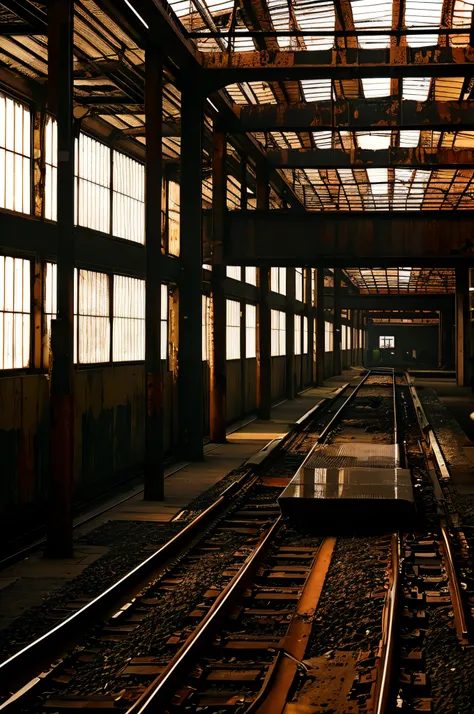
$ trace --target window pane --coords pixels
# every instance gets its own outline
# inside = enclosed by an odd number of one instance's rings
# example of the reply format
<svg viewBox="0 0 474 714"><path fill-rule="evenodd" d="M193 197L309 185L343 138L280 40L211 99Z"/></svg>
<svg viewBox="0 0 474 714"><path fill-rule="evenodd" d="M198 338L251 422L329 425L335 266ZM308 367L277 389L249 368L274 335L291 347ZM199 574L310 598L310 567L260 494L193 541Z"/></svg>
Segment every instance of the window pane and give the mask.
<svg viewBox="0 0 474 714"><path fill-rule="evenodd" d="M25 368L29 366L30 358L30 340L31 318L30 291L31 269L30 261L6 256L0 256L0 369Z"/></svg>
<svg viewBox="0 0 474 714"><path fill-rule="evenodd" d="M113 361L139 361L145 359L145 280L116 275L114 276L113 309Z"/></svg>
<svg viewBox="0 0 474 714"><path fill-rule="evenodd" d="M29 214L31 202L31 187L30 183L32 166L30 156L31 118L29 109L21 104L7 97L0 91L0 208L5 208L19 212Z"/></svg>
<svg viewBox="0 0 474 714"><path fill-rule="evenodd" d="M109 279L106 274L80 269L78 279L78 363L95 363L108 362L110 358L110 328L109 305Z"/></svg>
<svg viewBox="0 0 474 714"><path fill-rule="evenodd" d="M256 306L248 304L246 307L246 358L256 358L256 340L257 336L256 331Z"/></svg>
<svg viewBox="0 0 474 714"><path fill-rule="evenodd" d="M103 232L110 233L110 149L99 142L81 133L78 142L77 160L75 170L78 182L78 224L82 226Z"/></svg>
<svg viewBox="0 0 474 714"><path fill-rule="evenodd" d="M144 193L145 171L143 165L131 158L119 152L113 151L113 225L112 232L114 236L144 244L145 240L145 214Z"/></svg>
<svg viewBox="0 0 474 714"><path fill-rule="evenodd" d="M239 359L241 355L240 350L240 326L241 322L240 309L240 303L232 300L226 300L226 360Z"/></svg>

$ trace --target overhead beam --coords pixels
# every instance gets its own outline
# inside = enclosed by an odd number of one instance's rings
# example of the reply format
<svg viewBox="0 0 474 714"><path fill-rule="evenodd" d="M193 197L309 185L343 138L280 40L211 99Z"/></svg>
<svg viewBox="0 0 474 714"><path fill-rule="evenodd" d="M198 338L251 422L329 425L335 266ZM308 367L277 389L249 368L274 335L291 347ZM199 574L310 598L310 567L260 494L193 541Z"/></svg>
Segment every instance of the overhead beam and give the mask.
<svg viewBox="0 0 474 714"><path fill-rule="evenodd" d="M442 130L465 129L474 127L474 102L466 101L452 101L448 102L434 101L419 102L392 97L383 99L348 99L340 98L335 101L314 102L302 103L289 106L274 104L251 105L239 107L239 121L230 129L235 133L241 130L248 132L255 132L271 130L288 131L305 131L345 129L350 130L391 129L397 128L412 129L433 129Z"/></svg>
<svg viewBox="0 0 474 714"><path fill-rule="evenodd" d="M16 15L22 20L36 30L46 33L48 24L47 18L47 14L36 6L35 3L28 0L2 0L2 5Z"/></svg>
<svg viewBox="0 0 474 714"><path fill-rule="evenodd" d="M474 264L474 211L457 211L454 221L452 211L386 212L365 212L355 213L282 211L276 210L256 210L252 211L227 211L225 218L224 262L228 264L257 265L317 266L322 264L341 267L379 267L405 265L416 265L421 267L457 265L461 260L463 265ZM211 236L209 217L204 218L204 238Z"/></svg>
<svg viewBox="0 0 474 714"><path fill-rule="evenodd" d="M328 78L348 79L358 77L425 77L429 76L448 77L462 76L471 70L474 62L474 47L437 47L419 48L396 46L388 48L374 49L350 48L336 48L325 50L281 50L277 52L265 51L225 53L219 52L200 53L200 63L207 72L206 80L208 89L222 87L231 83L245 81L271 81L276 78L286 80Z"/></svg>
<svg viewBox="0 0 474 714"><path fill-rule="evenodd" d="M410 312L427 310L434 314L439 310L452 309L454 305L454 294L440 293L432 293L424 294L412 292L411 293L389 294L360 294L348 295L343 293L341 297L341 308L346 309L370 311L365 314L370 318L374 309L379 316L386 316L387 312L383 313L382 311L388 311L389 315L393 311L404 311L398 313L398 317L406 317L406 311ZM332 295L325 295L325 305L331 309L334 304ZM421 312L417 312L417 317L422 316Z"/></svg>
<svg viewBox="0 0 474 714"><path fill-rule="evenodd" d="M474 150L470 149L457 150L441 148L406 148L392 146L385 150L372 151L358 148L350 150L338 149L318 149L312 150L298 149L273 150L268 152L268 158L271 166L281 169L285 168L318 169L331 168L336 169L350 168L357 169L371 167L381 168L400 167L425 168L453 168L458 169L465 168L474 170Z"/></svg>

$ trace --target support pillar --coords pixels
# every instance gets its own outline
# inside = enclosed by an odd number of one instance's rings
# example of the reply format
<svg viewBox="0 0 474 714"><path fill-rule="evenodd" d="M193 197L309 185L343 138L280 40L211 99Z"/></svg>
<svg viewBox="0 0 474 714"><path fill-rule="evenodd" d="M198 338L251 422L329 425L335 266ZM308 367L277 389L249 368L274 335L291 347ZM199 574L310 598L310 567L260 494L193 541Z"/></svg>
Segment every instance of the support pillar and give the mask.
<svg viewBox="0 0 474 714"><path fill-rule="evenodd" d="M212 441L222 443L226 442L226 301L224 287L224 282L226 275L225 267L222 262L223 258L223 246L227 188L226 183L226 132L214 125L212 144L212 174L213 182L212 205L213 227L213 266L211 282L213 311L210 370L210 437Z"/></svg>
<svg viewBox="0 0 474 714"><path fill-rule="evenodd" d="M246 306L245 302L241 302L241 312L242 316L241 331L241 340L240 344L241 350L241 394L242 414L246 414L248 410L247 397L247 377L248 371L247 367L246 346ZM240 159L240 210L247 210L247 164L245 156L241 154ZM245 266L242 269L242 279L245 283Z"/></svg>
<svg viewBox="0 0 474 714"><path fill-rule="evenodd" d="M304 314L307 320L308 330L308 350L307 355L303 357L306 360L303 375L303 384L308 383L311 387L314 383L313 368L314 332L312 300L313 291L312 280L312 268L306 268L305 295L304 294L305 310Z"/></svg>
<svg viewBox="0 0 474 714"><path fill-rule="evenodd" d="M271 313L269 303L270 279L270 270L269 265L259 268L259 295L257 341L257 402L258 418L266 420L270 419L271 401ZM268 165L260 164L257 168L257 209L268 210L270 190Z"/></svg>
<svg viewBox="0 0 474 714"><path fill-rule="evenodd" d="M318 267L316 271L316 360L316 382L317 386L324 386L325 371L324 367L325 361L325 323L324 300L324 268Z"/></svg>
<svg viewBox="0 0 474 714"><path fill-rule="evenodd" d="M295 331L294 327L295 323L295 269L288 267L286 271L287 280L286 291L287 295L286 324L286 395L287 399L294 399L296 391L295 386L296 377L295 372Z"/></svg>
<svg viewBox="0 0 474 714"><path fill-rule="evenodd" d="M442 366L444 362L443 347L444 347L443 338L443 314L442 310L438 310L438 353L437 358L438 367Z"/></svg>
<svg viewBox="0 0 474 714"><path fill-rule="evenodd" d="M180 289L179 334L179 368L178 372L180 433L183 458L191 460L203 460L203 390L202 367L202 243L201 234L202 212L202 144L203 110L204 99L199 90L199 82L197 77L190 77L182 89L181 102L182 127L181 132L180 231L180 259L182 267Z"/></svg>
<svg viewBox="0 0 474 714"><path fill-rule="evenodd" d="M163 443L163 378L161 360L161 285L162 263L161 241L162 199L162 89L163 64L157 49L153 46L146 49L145 66L145 123L146 139L145 188L146 201L145 206L146 255L145 278L146 311L145 316L146 333L145 344L145 368L147 383L146 406L144 486L144 500L164 500Z"/></svg>
<svg viewBox="0 0 474 714"><path fill-rule="evenodd" d="M58 127L57 212L57 318L52 320L51 335L52 364L50 405L51 409L51 429L50 438L51 460L51 476L48 495L47 554L52 557L61 558L71 557L73 553L72 506L74 457L74 408L73 317L75 248L74 241L74 144L73 121L73 28L74 0L51 0L48 11L48 109L57 117Z"/></svg>
<svg viewBox="0 0 474 714"><path fill-rule="evenodd" d="M334 292L333 339L333 366L334 374L338 375L342 372L341 363L341 268L334 268Z"/></svg>
<svg viewBox="0 0 474 714"><path fill-rule="evenodd" d="M445 310L442 311L442 335L443 345L442 349L443 359L443 364L445 364L447 369L452 369L455 363L454 354L454 345L455 341L454 330L454 316L453 309Z"/></svg>
<svg viewBox="0 0 474 714"><path fill-rule="evenodd" d="M466 386L470 385L471 367L470 360L471 356L470 347L470 334L469 293L469 267L456 267L456 370L457 384L460 386Z"/></svg>

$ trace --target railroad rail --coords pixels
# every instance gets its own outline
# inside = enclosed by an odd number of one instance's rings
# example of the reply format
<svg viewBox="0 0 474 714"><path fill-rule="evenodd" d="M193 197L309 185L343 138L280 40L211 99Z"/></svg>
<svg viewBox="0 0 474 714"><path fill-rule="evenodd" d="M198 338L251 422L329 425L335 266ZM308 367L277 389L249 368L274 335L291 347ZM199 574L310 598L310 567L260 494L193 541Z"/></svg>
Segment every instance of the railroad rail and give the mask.
<svg viewBox="0 0 474 714"><path fill-rule="evenodd" d="M258 480L258 474L269 458L274 459L290 445L295 434L304 432L313 421L318 418L332 400L327 398L307 412L284 438L273 441L264 448L256 458L246 463L239 477L212 504L185 526L170 540L160 547L136 567L99 595L81 606L68 617L55 624L50 630L0 664L0 677L5 687L16 691L10 696L3 691L3 702L0 706L0 711L13 710L22 706L38 689L43 687L47 678L53 678L57 668L63 665L62 657L74 647L91 628L111 617L123 614L140 595L147 590L151 581L158 579L177 559L183 558L188 551L205 538L211 528L216 528L236 511L238 499L249 493ZM240 515L240 523L231 523L230 528L252 529L255 515L250 516ZM345 385L333 395L337 398L349 386ZM280 528L275 520L275 530L268 531L274 533ZM250 564L246 573L253 572ZM255 563L258 559L257 549L255 553ZM261 512L256 505L255 514ZM239 583L246 579L242 574ZM264 525L259 523L257 529Z"/></svg>
<svg viewBox="0 0 474 714"><path fill-rule="evenodd" d="M133 658L121 673L126 693L116 705L128 714L147 714L172 707L177 711L199 706L248 714L279 714L290 700L307 703L305 682L321 676L330 668L320 653L326 650L324 635L319 642L315 618L322 624L334 601L344 568L348 582L358 576L351 568L351 553L365 548L372 570L359 572L360 582L367 578L366 592L361 601L370 603L369 616L360 606L351 613L350 620L365 622L368 615L369 645L349 662L356 673L349 692L335 692L333 702L323 686L325 700L338 712L338 696L362 704L364 713L386 714L393 703L394 681L400 680L405 698L425 696L427 678L416 668L423 658L420 634L420 603L436 606L452 603L458 641L464 647L469 641L466 607L459 583L445 490L450 472L412 383L404 377L418 423L440 523L439 536L391 532L359 538L353 551L337 533L303 538L289 530L271 495L252 501L253 490L293 446L301 464L305 457L303 443L312 456L317 449L346 440L357 412L357 399L370 400L379 387L392 405L389 418L375 430L376 438L390 438L396 447L401 436L397 417L399 376L393 371L370 370L357 384L345 384L332 402L312 409L286 438L270 442L220 498L132 572L136 571L132 598L126 578L73 615L68 620L0 666L0 674L14 675L21 665L23 677L39 664L54 678L54 668L48 671L53 651L65 651L77 625L90 628L97 619L115 612L118 629L104 628L106 638L138 621L157 597L149 580L166 571L165 579L157 579L161 590L179 591L180 571L190 561L198 562L202 552L220 550L222 533L240 535L234 554L227 561L220 583L204 592L200 602L188 616L188 625L168 638L166 656ZM47 710L61 712L80 707L94 708L95 696L61 697L60 693L47 700ZM0 707L0 711L21 709L45 675L37 673ZM116 707L111 695L97 702L97 709ZM321 428L324 406L329 407L330 421ZM56 665L68 673L68 661ZM406 639L399 640L403 624ZM352 703L347 711L360 711Z"/></svg>

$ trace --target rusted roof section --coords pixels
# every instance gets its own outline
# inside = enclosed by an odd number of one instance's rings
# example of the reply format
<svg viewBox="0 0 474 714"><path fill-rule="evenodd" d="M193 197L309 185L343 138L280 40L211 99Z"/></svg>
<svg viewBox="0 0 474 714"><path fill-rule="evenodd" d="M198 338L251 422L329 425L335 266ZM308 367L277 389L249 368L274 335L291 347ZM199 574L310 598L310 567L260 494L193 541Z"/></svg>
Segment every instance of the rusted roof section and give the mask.
<svg viewBox="0 0 474 714"><path fill-rule="evenodd" d="M364 268L344 269L346 274L355 286L359 288L360 293L367 294L394 294L417 293L425 294L454 293L455 289L455 271L451 268L425 268L400 267L386 269Z"/></svg>

